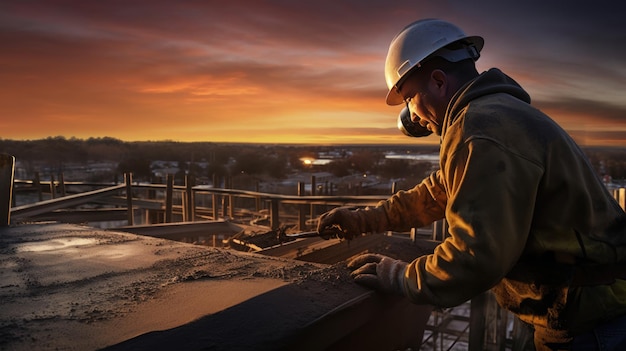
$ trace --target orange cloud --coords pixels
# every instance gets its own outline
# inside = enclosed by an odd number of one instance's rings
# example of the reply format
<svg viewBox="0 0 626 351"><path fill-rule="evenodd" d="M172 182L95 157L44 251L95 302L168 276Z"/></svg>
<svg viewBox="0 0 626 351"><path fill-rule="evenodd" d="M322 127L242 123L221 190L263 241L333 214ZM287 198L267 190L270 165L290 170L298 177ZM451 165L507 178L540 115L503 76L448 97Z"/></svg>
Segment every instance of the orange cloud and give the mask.
<svg viewBox="0 0 626 351"><path fill-rule="evenodd" d="M28 2L7 0L0 15L0 41L4 44L0 64L0 126L3 138L32 139L57 135L81 137L112 137L128 140L156 140L314 143L438 143L437 138L408 139L397 132L395 118L400 109L384 105L385 88L382 68L389 41L403 26L420 17L444 17L459 23L468 33L483 35L487 41L479 67L500 66L530 92L535 105L545 110L572 133L594 129L585 139L589 143L626 144L620 135L606 132L626 129L626 108L623 97L626 56L612 27L624 28L613 8L571 7L567 12L541 0L530 0L534 5L502 4L494 0L479 4L422 4L418 10L411 1L330 1L295 3L281 1L193 2L148 1L124 2ZM536 10L547 16L537 19ZM482 21L487 12L491 21Z"/></svg>

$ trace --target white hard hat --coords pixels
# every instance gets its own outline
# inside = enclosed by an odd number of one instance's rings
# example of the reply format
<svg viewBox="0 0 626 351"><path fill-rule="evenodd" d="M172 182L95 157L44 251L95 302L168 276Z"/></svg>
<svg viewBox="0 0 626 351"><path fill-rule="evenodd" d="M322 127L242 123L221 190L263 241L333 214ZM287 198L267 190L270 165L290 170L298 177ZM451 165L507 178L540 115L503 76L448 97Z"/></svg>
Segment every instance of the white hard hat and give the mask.
<svg viewBox="0 0 626 351"><path fill-rule="evenodd" d="M403 103L403 97L398 93L397 88L407 76L408 72L414 68L419 67L425 58L433 56L439 56L451 62L456 62L470 58L477 60L485 42L481 36L468 36L458 27L448 22L437 19L423 19L412 23L403 29L391 42L385 64L385 78L389 91L386 98L387 105L397 105ZM443 47L458 41L465 44L461 49L447 49Z"/></svg>

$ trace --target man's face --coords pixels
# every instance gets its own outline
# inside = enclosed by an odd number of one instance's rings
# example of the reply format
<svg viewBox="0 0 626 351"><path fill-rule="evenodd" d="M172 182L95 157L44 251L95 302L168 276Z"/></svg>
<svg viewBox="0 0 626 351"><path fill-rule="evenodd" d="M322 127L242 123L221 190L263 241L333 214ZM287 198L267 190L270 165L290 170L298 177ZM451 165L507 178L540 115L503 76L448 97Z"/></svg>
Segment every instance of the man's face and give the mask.
<svg viewBox="0 0 626 351"><path fill-rule="evenodd" d="M423 77L419 74L413 74L397 89L405 101L408 108L411 114L411 119L414 123L418 123L437 135L441 135L441 125L443 120L443 116L438 118L435 105L437 92L431 90L428 82L424 82L425 77Z"/></svg>

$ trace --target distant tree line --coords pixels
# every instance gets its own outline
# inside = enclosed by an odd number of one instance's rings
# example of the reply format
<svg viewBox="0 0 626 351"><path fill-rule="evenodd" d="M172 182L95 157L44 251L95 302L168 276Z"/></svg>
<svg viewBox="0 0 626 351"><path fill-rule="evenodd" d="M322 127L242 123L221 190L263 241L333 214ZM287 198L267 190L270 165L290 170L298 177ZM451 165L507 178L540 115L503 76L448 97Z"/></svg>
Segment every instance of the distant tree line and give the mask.
<svg viewBox="0 0 626 351"><path fill-rule="evenodd" d="M117 168L113 171L119 173L133 172L133 179L146 180L152 176L151 164L158 159L176 163L180 171L176 178L181 178L185 174L192 174L196 176L224 176L233 173L242 173L264 175L277 178L285 175L288 158L288 153L270 146L240 145L221 144L206 142L192 142L188 143L171 141L145 142L126 142L110 137L85 139L57 137L51 137L38 140L16 140L0 139L0 152L10 154L34 170L42 166L60 170L64 164L85 164L91 162L112 162L117 164ZM196 165L201 162L208 165L203 171Z"/></svg>
<svg viewBox="0 0 626 351"><path fill-rule="evenodd" d="M293 172L310 171L327 171L338 177L356 174L373 174L391 179L406 179L407 184L415 184L433 169L429 162L416 163L405 160L386 159L383 152L390 151L424 152L435 153L439 149L435 146L398 146L370 145L336 146L263 144L239 144L204 142L149 141L141 142L127 142L108 137L84 139L57 137L35 140L20 140L0 139L0 152L13 155L32 172L41 167L62 170L64 164L86 164L90 162L110 162L118 165L110 172L120 175L127 172L133 172L133 179L150 181L153 173L152 162L158 160L174 162L179 170L175 180L180 184L187 173L202 178L237 176L264 179L283 179ZM615 180L626 180L626 148L586 148L585 152L600 176L608 175ZM302 157L317 158L318 153L341 151L339 157L327 165L312 167L301 162Z"/></svg>

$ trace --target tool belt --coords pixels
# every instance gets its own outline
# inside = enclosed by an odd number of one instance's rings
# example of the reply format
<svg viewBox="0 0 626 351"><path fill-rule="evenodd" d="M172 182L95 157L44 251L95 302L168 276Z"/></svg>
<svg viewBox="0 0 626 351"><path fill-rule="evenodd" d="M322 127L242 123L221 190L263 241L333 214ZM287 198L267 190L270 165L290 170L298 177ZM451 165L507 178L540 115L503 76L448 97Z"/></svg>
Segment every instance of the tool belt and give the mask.
<svg viewBox="0 0 626 351"><path fill-rule="evenodd" d="M570 286L574 287L585 286L610 285L614 283L616 279L626 280L626 262L620 262L622 263L599 265L575 265L573 269L572 281L571 281Z"/></svg>

